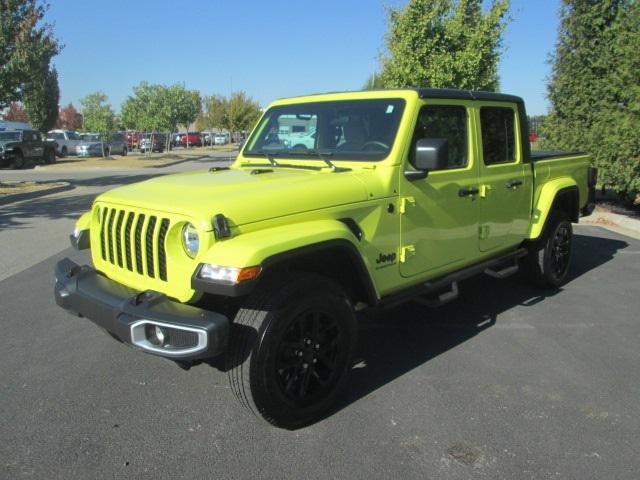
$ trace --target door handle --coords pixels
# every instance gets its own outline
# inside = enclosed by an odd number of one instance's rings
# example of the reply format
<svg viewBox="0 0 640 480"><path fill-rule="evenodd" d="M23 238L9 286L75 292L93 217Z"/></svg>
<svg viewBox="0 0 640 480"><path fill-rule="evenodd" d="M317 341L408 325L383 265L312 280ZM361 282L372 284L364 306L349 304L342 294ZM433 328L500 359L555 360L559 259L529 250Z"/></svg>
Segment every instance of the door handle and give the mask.
<svg viewBox="0 0 640 480"><path fill-rule="evenodd" d="M516 188L522 185L524 183L520 180L509 180L505 185L505 187L509 189Z"/></svg>
<svg viewBox="0 0 640 480"><path fill-rule="evenodd" d="M475 195L479 193L479 188L475 187L470 187L472 188L463 188L459 190L459 197L462 197Z"/></svg>

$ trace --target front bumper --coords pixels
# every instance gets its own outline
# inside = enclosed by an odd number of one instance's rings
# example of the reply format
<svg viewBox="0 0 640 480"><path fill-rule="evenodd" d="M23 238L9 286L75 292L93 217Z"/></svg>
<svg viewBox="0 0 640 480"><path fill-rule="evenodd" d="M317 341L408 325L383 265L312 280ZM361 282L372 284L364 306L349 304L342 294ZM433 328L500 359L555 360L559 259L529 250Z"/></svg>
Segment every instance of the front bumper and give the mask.
<svg viewBox="0 0 640 480"><path fill-rule="evenodd" d="M214 357L223 352L226 347L229 331L229 321L224 315L187 305L171 300L161 293L152 291L140 292L113 281L107 278L89 266L80 266L66 257L56 265L55 274L56 283L54 290L56 304L75 315L87 318L121 341L145 352L180 361L190 361ZM159 344L156 338L147 334L158 326L166 335L166 345Z"/></svg>

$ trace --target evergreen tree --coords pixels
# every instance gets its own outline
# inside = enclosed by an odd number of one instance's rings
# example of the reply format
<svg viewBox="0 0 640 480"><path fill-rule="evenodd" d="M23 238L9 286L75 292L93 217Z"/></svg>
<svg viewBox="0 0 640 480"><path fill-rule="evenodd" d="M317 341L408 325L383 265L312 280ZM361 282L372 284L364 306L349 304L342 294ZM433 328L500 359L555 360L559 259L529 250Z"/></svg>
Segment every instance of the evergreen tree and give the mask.
<svg viewBox="0 0 640 480"><path fill-rule="evenodd" d="M553 66L551 79L548 89L552 109L544 128L545 148L554 149L583 150L592 153L599 168L599 179L602 184L631 199L640 191L640 69L640 3L635 0L563 0L561 11L561 24L555 53L552 58Z"/></svg>
<svg viewBox="0 0 640 480"><path fill-rule="evenodd" d="M482 0L409 0L407 6L389 9L389 29L386 40L388 53L382 60L383 71L381 81L385 87L437 87L495 91L499 87L497 68L502 46L502 34L508 20L509 0L494 0L487 12L482 12Z"/></svg>

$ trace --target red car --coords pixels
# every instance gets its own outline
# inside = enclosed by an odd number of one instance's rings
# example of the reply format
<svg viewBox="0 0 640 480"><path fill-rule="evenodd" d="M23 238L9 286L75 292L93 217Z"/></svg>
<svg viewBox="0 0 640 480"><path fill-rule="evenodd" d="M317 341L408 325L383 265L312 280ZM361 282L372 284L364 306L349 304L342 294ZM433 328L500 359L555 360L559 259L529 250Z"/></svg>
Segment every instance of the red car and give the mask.
<svg viewBox="0 0 640 480"><path fill-rule="evenodd" d="M188 141L190 146L202 146L202 139L200 133L194 132L189 132L188 134L182 135L181 140L182 145L185 146L187 145L187 139Z"/></svg>
<svg viewBox="0 0 640 480"><path fill-rule="evenodd" d="M126 132L125 136L125 140L130 151L131 150L138 148L141 139L141 135L139 133L135 132Z"/></svg>

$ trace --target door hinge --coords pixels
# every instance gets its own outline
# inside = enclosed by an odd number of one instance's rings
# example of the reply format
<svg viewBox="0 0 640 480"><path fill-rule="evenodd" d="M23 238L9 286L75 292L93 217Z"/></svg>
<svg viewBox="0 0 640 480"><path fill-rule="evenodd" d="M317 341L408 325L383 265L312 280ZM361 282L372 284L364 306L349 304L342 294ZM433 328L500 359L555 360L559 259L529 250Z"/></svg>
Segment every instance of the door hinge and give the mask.
<svg viewBox="0 0 640 480"><path fill-rule="evenodd" d="M401 263L405 263L409 258L415 255L415 246L413 245L406 245L406 246L400 248L400 261Z"/></svg>
<svg viewBox="0 0 640 480"><path fill-rule="evenodd" d="M415 205L415 201L414 197L404 197L400 199L399 213L402 214L406 213L408 205Z"/></svg>

